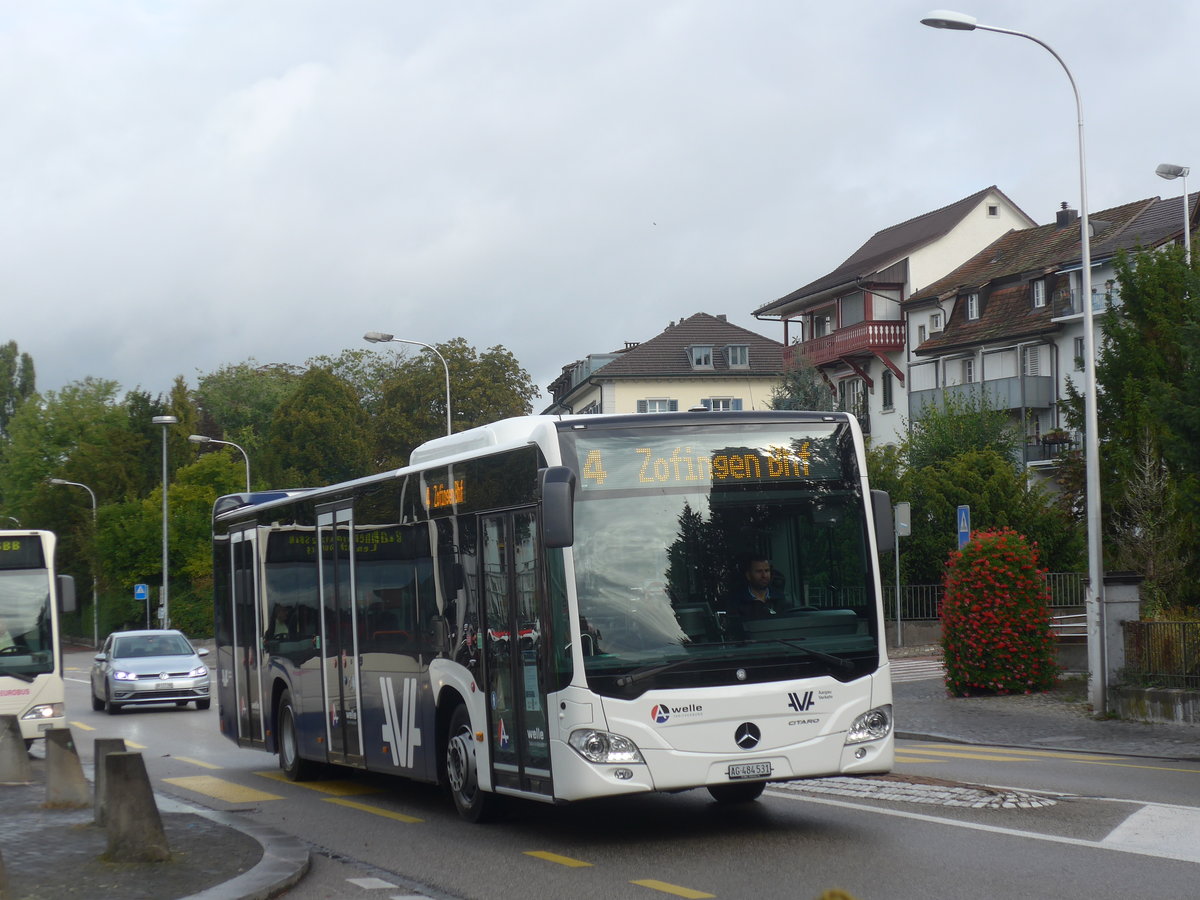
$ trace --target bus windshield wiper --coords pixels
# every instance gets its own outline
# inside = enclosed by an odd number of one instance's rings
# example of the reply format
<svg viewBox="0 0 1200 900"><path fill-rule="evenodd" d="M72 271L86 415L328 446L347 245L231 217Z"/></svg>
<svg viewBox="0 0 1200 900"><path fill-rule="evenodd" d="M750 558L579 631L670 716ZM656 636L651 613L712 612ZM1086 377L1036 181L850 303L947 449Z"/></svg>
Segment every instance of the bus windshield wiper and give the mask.
<svg viewBox="0 0 1200 900"><path fill-rule="evenodd" d="M686 663L693 661L693 657L683 657L663 663L637 669L616 679L616 687L625 687L654 676L676 668Z"/></svg>
<svg viewBox="0 0 1200 900"><path fill-rule="evenodd" d="M786 639L776 638L765 641L759 641L755 643L778 643L801 651L806 654L826 662L844 671L850 671L854 669L854 663L849 660L807 647L800 643Z"/></svg>

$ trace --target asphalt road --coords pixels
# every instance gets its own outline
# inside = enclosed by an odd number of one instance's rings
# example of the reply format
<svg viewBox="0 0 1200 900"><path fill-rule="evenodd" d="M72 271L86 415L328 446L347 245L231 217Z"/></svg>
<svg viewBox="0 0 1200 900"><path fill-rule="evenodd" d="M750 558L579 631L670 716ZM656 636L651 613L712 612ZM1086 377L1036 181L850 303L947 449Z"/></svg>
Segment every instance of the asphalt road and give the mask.
<svg viewBox="0 0 1200 900"><path fill-rule="evenodd" d="M193 803L234 812L301 838L314 848L313 872L286 896L292 900L333 897L557 898L571 897L814 898L835 887L860 900L920 898L1083 898L1138 896L1194 897L1200 869L1194 861L1200 841L1200 764L901 741L897 781L823 780L770 789L759 802L742 808L719 807L702 791L591 802L564 807L517 803L497 825L473 826L460 821L447 797L431 786L343 771L304 785L280 780L274 756L237 748L217 732L215 711L157 707L109 716L91 711L87 693L88 653L68 656L68 720L87 763L93 737L121 737L143 753L158 791Z"/></svg>

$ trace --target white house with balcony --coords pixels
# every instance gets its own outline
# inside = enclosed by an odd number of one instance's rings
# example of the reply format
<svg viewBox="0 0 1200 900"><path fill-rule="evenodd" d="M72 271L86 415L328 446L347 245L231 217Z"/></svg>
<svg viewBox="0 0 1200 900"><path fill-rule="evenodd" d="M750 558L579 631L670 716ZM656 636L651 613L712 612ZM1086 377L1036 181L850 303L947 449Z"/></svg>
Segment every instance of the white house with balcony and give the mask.
<svg viewBox="0 0 1200 900"><path fill-rule="evenodd" d="M807 364L816 367L841 408L855 413L874 443L895 443L901 436L908 410L908 333L904 303L915 291L933 283L1001 235L1034 226L1035 222L994 185L952 204L879 231L835 270L754 311L756 318L782 322L786 365Z"/></svg>

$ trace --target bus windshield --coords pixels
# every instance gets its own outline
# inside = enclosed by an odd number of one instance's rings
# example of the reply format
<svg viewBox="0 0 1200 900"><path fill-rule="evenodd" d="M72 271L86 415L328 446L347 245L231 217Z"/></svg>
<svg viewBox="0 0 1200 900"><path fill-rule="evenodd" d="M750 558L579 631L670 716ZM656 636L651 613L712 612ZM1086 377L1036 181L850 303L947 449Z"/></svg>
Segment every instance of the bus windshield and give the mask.
<svg viewBox="0 0 1200 900"><path fill-rule="evenodd" d="M583 652L589 687L603 695L630 698L650 689L773 681L827 674L844 682L874 671L878 664L877 604L865 520L867 511L850 428L840 421L670 427L578 428L564 433L565 456L573 456L579 480L573 553Z"/></svg>
<svg viewBox="0 0 1200 900"><path fill-rule="evenodd" d="M49 571L45 569L0 569L0 676L7 675L26 678L55 671L54 662Z"/></svg>

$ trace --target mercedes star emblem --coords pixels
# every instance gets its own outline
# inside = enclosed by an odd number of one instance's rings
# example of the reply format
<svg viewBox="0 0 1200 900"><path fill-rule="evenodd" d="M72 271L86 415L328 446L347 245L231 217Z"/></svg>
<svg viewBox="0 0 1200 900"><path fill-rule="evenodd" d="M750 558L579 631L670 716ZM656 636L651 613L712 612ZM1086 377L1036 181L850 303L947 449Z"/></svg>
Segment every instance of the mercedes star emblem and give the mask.
<svg viewBox="0 0 1200 900"><path fill-rule="evenodd" d="M761 733L758 727L752 723L748 722L740 725L735 732L735 741L738 746L743 749L753 749L759 742L761 737Z"/></svg>

